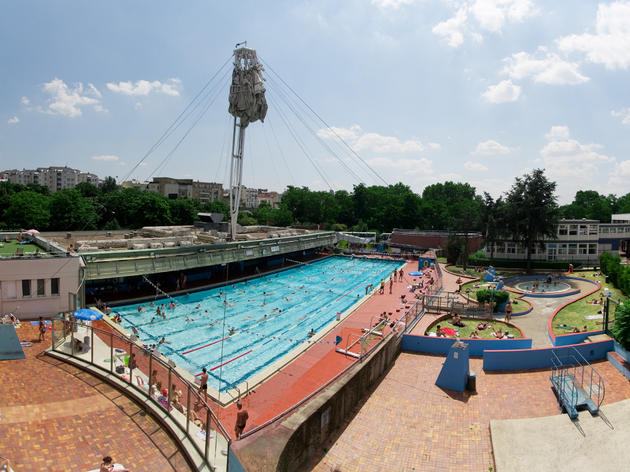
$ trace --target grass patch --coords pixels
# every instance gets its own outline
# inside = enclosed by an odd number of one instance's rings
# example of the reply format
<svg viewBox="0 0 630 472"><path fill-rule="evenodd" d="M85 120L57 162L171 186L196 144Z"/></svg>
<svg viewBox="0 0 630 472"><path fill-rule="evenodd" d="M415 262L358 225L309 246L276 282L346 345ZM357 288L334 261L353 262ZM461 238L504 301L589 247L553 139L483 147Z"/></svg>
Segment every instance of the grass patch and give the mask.
<svg viewBox="0 0 630 472"><path fill-rule="evenodd" d="M38 252L36 251L43 252L37 245L33 244L26 244L20 245L16 240L8 242L0 242L3 245L0 248L0 257L10 257L14 256L18 248L22 248L24 254L28 254Z"/></svg>
<svg viewBox="0 0 630 472"><path fill-rule="evenodd" d="M592 271L583 271L572 274L572 275L590 280L599 281L601 284L602 290L568 305L559 311L553 320L552 326L552 330L555 335L571 334L571 329L557 328L561 324L572 327L576 327L581 330L586 325L588 331L603 330L603 319L588 320L584 317L591 315L604 315L598 312L602 310L602 305L595 305L590 302L593 300L599 300L601 295L606 287L612 294L612 298L622 301L628 299L619 289L614 288L612 284L605 284L605 276L597 276L598 272Z"/></svg>
<svg viewBox="0 0 630 472"><path fill-rule="evenodd" d="M471 333L475 330L479 322L488 322L495 328L499 328L503 331L508 330L510 334L514 335L514 338L521 338L523 337L520 331L512 326L497 320L486 320L467 318L462 318L462 322L467 326L463 327L456 327L451 324L447 318L433 323L425 332L435 332L437 324L440 324L442 328L448 327L457 330L459 333L459 338L469 338ZM481 339L497 339L491 335L493 329L489 328L484 330L478 331L478 333Z"/></svg>

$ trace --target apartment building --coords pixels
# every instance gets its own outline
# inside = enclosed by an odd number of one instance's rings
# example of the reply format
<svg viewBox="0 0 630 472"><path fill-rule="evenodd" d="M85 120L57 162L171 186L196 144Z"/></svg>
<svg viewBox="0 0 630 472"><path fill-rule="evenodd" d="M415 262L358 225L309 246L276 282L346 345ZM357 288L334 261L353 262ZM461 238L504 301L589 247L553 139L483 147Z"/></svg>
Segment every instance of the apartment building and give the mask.
<svg viewBox="0 0 630 472"><path fill-rule="evenodd" d="M31 184L38 184L47 187L52 192L75 187L77 184L86 182L98 186L101 182L97 175L64 166L52 166L46 168L42 167L32 170L23 169L18 171L17 169L2 171L1 175L11 183L24 185Z"/></svg>

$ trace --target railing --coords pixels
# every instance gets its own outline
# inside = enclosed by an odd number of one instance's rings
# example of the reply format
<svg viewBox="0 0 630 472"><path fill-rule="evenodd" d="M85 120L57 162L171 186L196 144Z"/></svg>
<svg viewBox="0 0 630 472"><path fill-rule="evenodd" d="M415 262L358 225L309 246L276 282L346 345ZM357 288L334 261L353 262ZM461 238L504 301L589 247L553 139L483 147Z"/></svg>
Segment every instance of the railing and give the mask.
<svg viewBox="0 0 630 472"><path fill-rule="evenodd" d="M601 376L582 355L577 349L571 348L570 353L561 358L552 350L552 372L551 379L555 387L560 401L564 406L571 418L577 417L576 405L592 403L592 407L597 411L603 402L605 395L605 385Z"/></svg>
<svg viewBox="0 0 630 472"><path fill-rule="evenodd" d="M152 352L138 345L134 340L125 338L113 332L62 319L54 319L52 323L52 350L81 360L102 371L116 375L139 395L151 401L165 412L187 436L197 451L212 470L228 471L228 452L231 442L229 435L219 420L213 406L218 412L218 407L209 405L199 393L198 388L191 384L181 376L171 361L167 361L156 352Z"/></svg>

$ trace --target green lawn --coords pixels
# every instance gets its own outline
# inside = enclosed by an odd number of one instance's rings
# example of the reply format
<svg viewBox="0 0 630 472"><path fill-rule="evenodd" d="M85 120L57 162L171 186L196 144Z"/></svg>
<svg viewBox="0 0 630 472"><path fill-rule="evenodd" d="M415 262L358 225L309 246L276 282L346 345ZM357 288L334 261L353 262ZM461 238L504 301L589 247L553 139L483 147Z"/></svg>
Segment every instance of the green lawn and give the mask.
<svg viewBox="0 0 630 472"><path fill-rule="evenodd" d="M603 328L602 319L588 320L584 317L594 315L601 315L602 305L589 303L594 299L599 300L599 296L606 288L613 293L612 298L619 300L625 300L628 298L619 290L614 288L612 284L605 284L605 276L597 276L595 271L581 271L574 274L575 276L591 280L595 280L601 283L602 290L573 303L560 310L554 318L552 325L553 333L558 335L571 333L571 329L565 329L557 327L560 325L579 328L581 331L586 324L587 331L601 330Z"/></svg>
<svg viewBox="0 0 630 472"><path fill-rule="evenodd" d="M9 257L13 256L18 248L22 247L24 255L25 254L33 253L37 250L42 251L37 245L33 244L27 244L21 245L15 240L9 242L0 242L3 245L0 248L0 257Z"/></svg>
<svg viewBox="0 0 630 472"><path fill-rule="evenodd" d="M445 319L435 322L427 329L427 333L436 331L436 327L439 323L443 329L447 327L457 330L460 338L469 338L471 333L475 330L480 321L489 322L485 320L466 318L462 318L462 322L467 326L463 327L456 327L451 324L449 319ZM491 320L490 323L494 328L499 328L503 331L508 330L510 334L514 335L514 338L521 338L523 337L520 331L509 325L501 321L495 320ZM488 328L484 330L478 331L480 338L485 339L497 339L491 335L494 329Z"/></svg>

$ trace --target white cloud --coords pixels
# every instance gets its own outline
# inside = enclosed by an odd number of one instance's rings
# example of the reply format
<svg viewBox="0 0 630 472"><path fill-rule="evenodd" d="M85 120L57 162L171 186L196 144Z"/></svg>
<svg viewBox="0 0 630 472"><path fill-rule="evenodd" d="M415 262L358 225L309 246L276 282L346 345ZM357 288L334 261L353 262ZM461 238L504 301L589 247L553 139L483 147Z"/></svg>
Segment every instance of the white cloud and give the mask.
<svg viewBox="0 0 630 472"><path fill-rule="evenodd" d="M588 61L599 64L603 64L607 69L627 69L630 65L630 2L624 1L618 1L606 4L599 3L595 23L595 34L589 33L565 36L556 40L558 47L564 52L581 52L585 54Z"/></svg>
<svg viewBox="0 0 630 472"><path fill-rule="evenodd" d="M513 150L510 147L503 145L498 142L494 140L488 140L483 142L478 143L477 148L471 153L477 155L483 155L487 156L507 154Z"/></svg>
<svg viewBox="0 0 630 472"><path fill-rule="evenodd" d="M487 166L477 162L467 161L464 164L464 168L471 171L486 171L488 170Z"/></svg>
<svg viewBox="0 0 630 472"><path fill-rule="evenodd" d="M623 195L628 192L627 184L630 179L630 160L626 160L615 164L614 168L610 175L609 184L618 188L618 192Z"/></svg>
<svg viewBox="0 0 630 472"><path fill-rule="evenodd" d="M444 38L449 46L456 48L462 44L464 40L464 29L467 18L466 8L461 7L453 17L434 26L432 30L433 33Z"/></svg>
<svg viewBox="0 0 630 472"><path fill-rule="evenodd" d="M503 103L516 101L520 97L521 91L521 87L517 85L513 84L511 80L504 80L495 85L489 86L487 90L482 95L483 98L489 102L494 103Z"/></svg>
<svg viewBox="0 0 630 472"><path fill-rule="evenodd" d="M50 95L48 106L44 111L46 113L71 117L77 117L82 115L81 107L91 106L97 111L103 110L99 100L101 94L92 84L88 84L87 90L84 90L83 84L79 82L70 88L62 79L55 78L50 82L44 83L43 88L46 93Z"/></svg>
<svg viewBox="0 0 630 472"><path fill-rule="evenodd" d="M139 80L134 83L130 81L115 83L107 83L106 85L108 89L114 92L130 96L146 96L153 92L160 93L172 96L179 96L180 94L178 89L181 83L180 78L171 78L165 82L155 81L150 82L146 80Z"/></svg>
<svg viewBox="0 0 630 472"><path fill-rule="evenodd" d="M510 57L504 59L505 65L502 72L512 79L522 79L528 77L532 77L535 82L555 85L576 84L587 82L589 78L581 74L579 70L579 63L565 61L556 54L549 52L546 48L540 47L537 56L524 52L515 53Z"/></svg>
<svg viewBox="0 0 630 472"><path fill-rule="evenodd" d="M384 9L387 8L399 9L398 8L403 5L408 5L414 3L415 0L372 0L372 4Z"/></svg>
<svg viewBox="0 0 630 472"><path fill-rule="evenodd" d="M429 175L433 173L432 162L431 160L424 157L417 158L415 159L403 158L375 157L366 161L371 167L380 167L389 170L395 170L396 176L405 175L411 176L420 174Z"/></svg>
<svg viewBox="0 0 630 472"><path fill-rule="evenodd" d="M599 169L602 164L614 162L615 159L599 152L602 146L598 144L583 144L570 137L569 127L564 126L555 126L545 135L549 142L539 151L550 177L560 180L564 180L565 185L575 188L580 187L582 179L592 180L598 173Z"/></svg>
<svg viewBox="0 0 630 472"><path fill-rule="evenodd" d="M539 12L531 0L476 0L469 7L470 11L477 21L482 29L495 33L501 31L506 22L521 22L530 17L534 16Z"/></svg>
<svg viewBox="0 0 630 472"><path fill-rule="evenodd" d="M630 125L630 107L626 107L616 111L615 110L611 111L612 116L616 117L621 118L621 122L626 125Z"/></svg>
<svg viewBox="0 0 630 472"><path fill-rule="evenodd" d="M92 160L103 161L111 161L109 162L118 161L121 159L118 156L114 155L98 155L96 156L92 156Z"/></svg>
<svg viewBox="0 0 630 472"><path fill-rule="evenodd" d="M455 3L458 7L454 16L447 20L439 23L432 29L433 33L444 38L449 46L458 47L463 44L465 35L469 35L475 42L481 42L484 37L476 29L493 33L500 33L507 23L521 22L528 18L538 14L538 10L531 0L470 0L463 3L459 2Z"/></svg>
<svg viewBox="0 0 630 472"><path fill-rule="evenodd" d="M433 150L439 150L441 149L441 145L438 143L433 142L429 142L428 145L429 148Z"/></svg>
<svg viewBox="0 0 630 472"><path fill-rule="evenodd" d="M17 116L16 116L14 116L8 120L8 124L15 124L21 121L20 120Z"/></svg>
<svg viewBox="0 0 630 472"><path fill-rule="evenodd" d="M30 104L30 100L25 96L22 96L21 99L21 103L24 105L28 105Z"/></svg>
<svg viewBox="0 0 630 472"><path fill-rule="evenodd" d="M425 149L422 144L418 139L401 140L397 137L381 135L377 133L368 133L362 130L359 125L353 125L349 128L341 128L333 127L330 129L320 129L316 134L323 139L337 139L335 134L339 136L351 146L356 151L368 151L374 153L398 153L419 152Z"/></svg>
<svg viewBox="0 0 630 472"><path fill-rule="evenodd" d="M570 136L570 131L568 126L552 126L549 132L545 134L546 139L551 141L558 140L568 140Z"/></svg>

